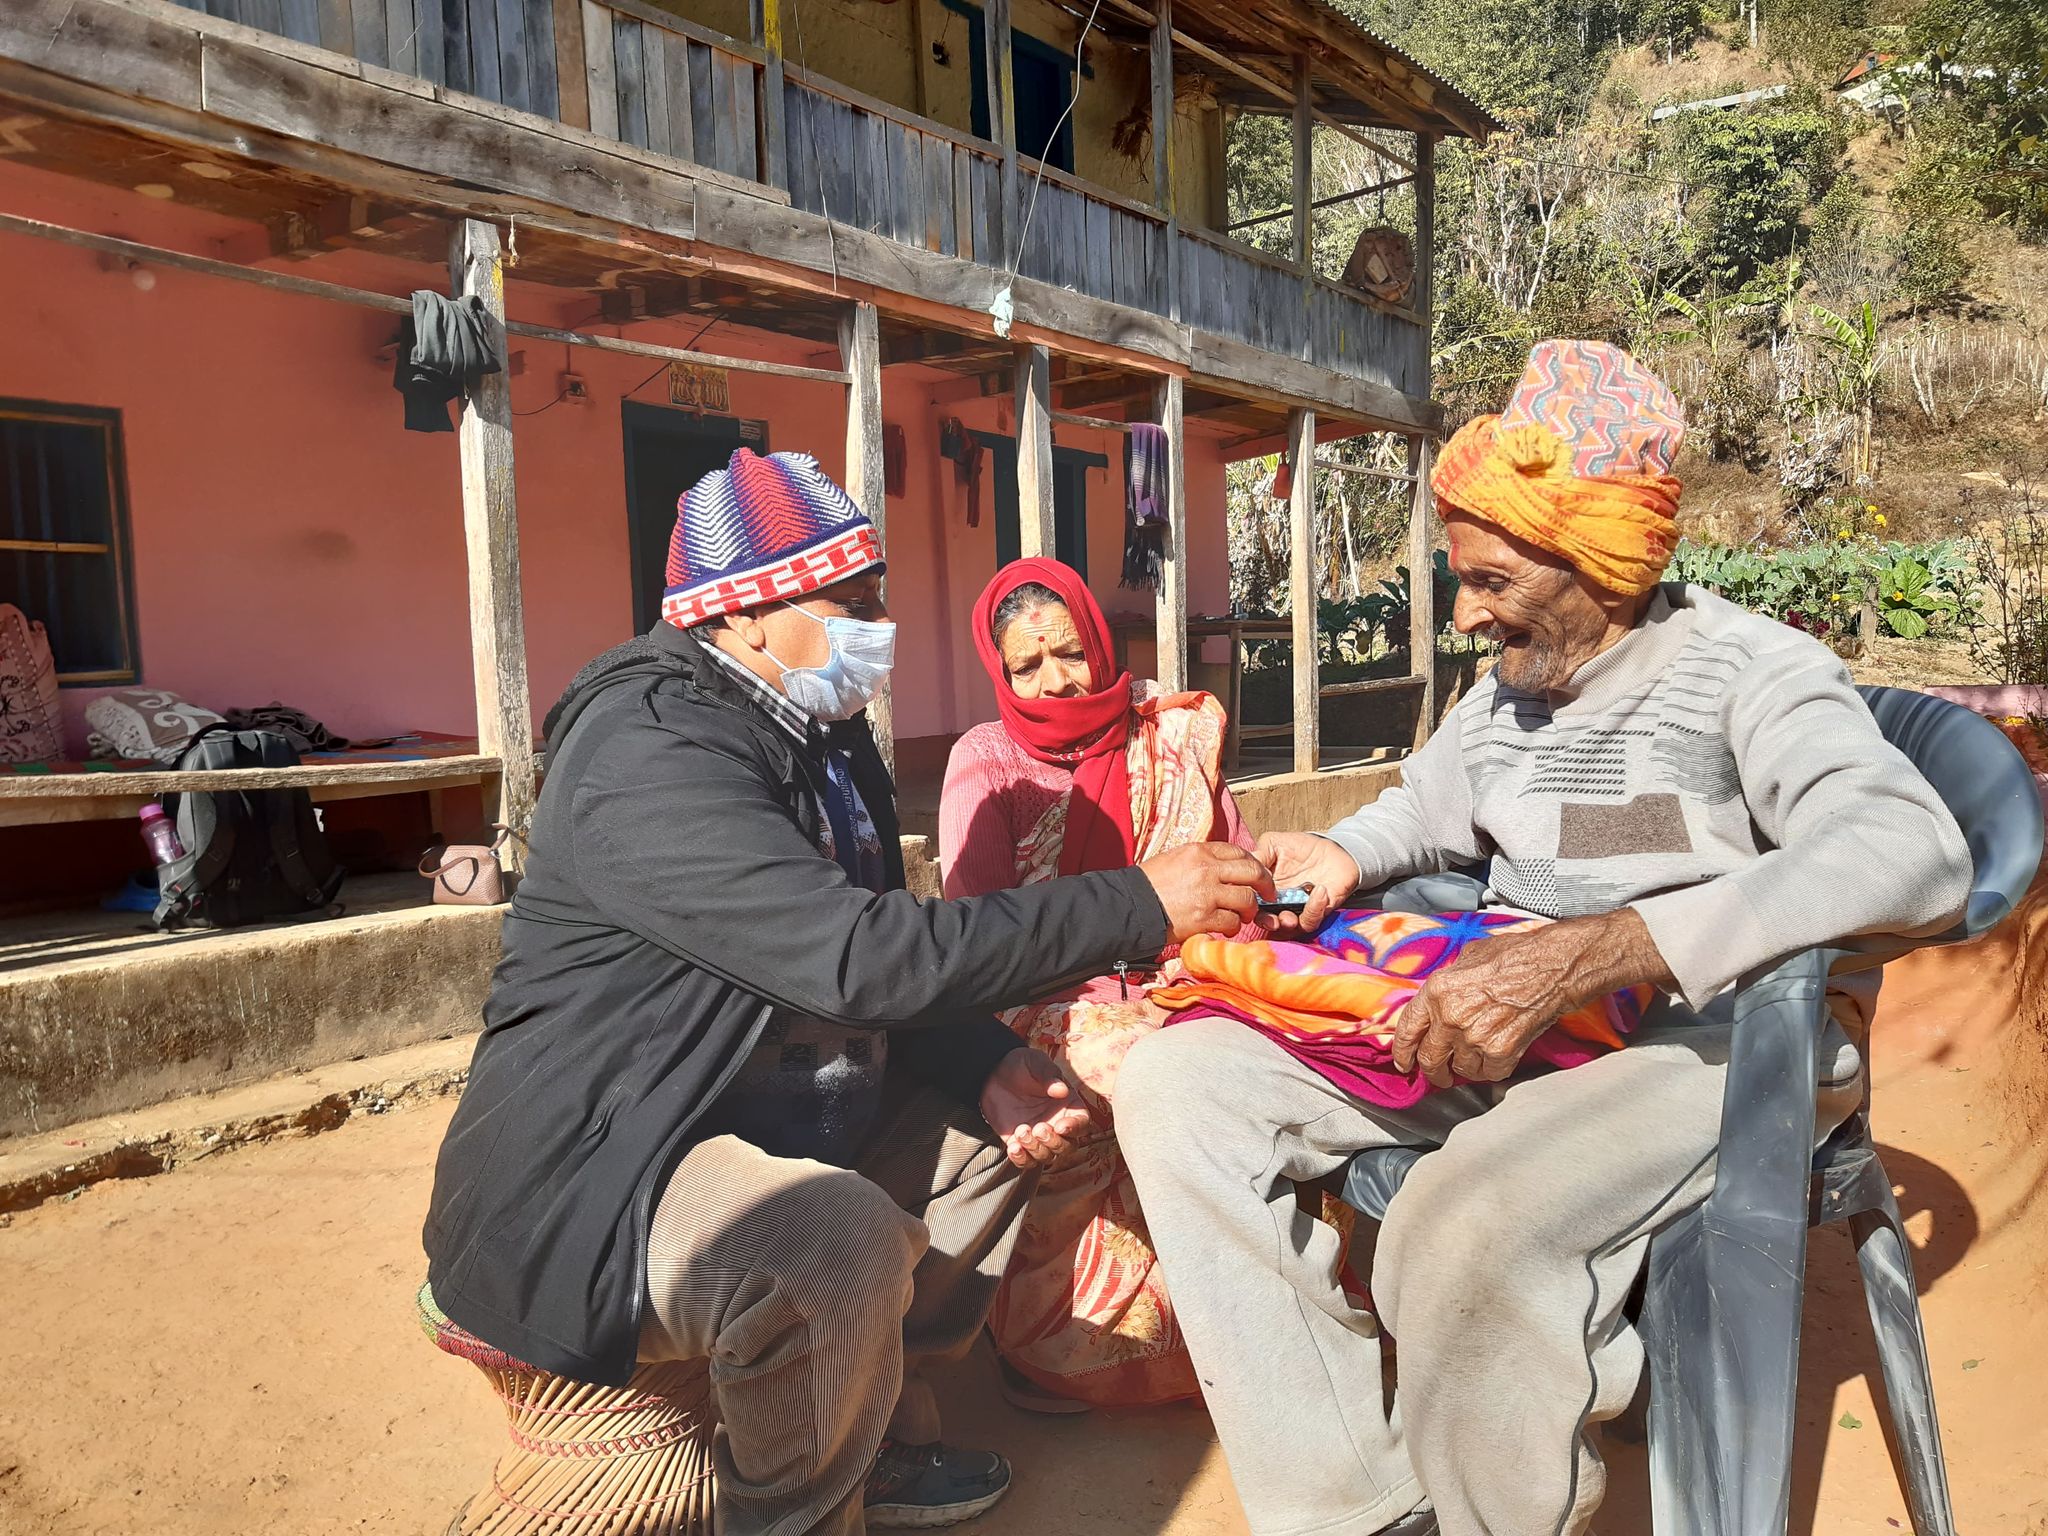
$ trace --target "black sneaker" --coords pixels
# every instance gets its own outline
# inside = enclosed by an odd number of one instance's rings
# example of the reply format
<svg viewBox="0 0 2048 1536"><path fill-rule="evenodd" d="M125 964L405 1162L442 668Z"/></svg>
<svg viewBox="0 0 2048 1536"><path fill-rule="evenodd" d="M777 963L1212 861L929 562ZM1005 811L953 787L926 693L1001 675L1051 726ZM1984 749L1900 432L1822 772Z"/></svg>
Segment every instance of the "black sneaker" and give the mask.
<svg viewBox="0 0 2048 1536"><path fill-rule="evenodd" d="M914 1447L885 1439L870 1474L865 1497L865 1524L874 1529L946 1527L981 1515L1001 1499L1011 1485L1011 1465L998 1454L953 1448L937 1442Z"/></svg>

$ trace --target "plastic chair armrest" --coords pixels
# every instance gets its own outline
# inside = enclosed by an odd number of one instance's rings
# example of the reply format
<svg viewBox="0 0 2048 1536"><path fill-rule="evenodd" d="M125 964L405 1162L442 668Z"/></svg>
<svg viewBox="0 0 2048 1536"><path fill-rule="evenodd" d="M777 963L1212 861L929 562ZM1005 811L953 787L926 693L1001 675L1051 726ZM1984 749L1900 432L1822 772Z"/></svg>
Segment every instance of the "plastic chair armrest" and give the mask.
<svg viewBox="0 0 2048 1536"><path fill-rule="evenodd" d="M1819 1040L1827 1018L1827 979L1841 951L1814 948L1740 984L1733 1006L1734 1018L1714 1189L1706 1204L1709 1221L1722 1229L1761 1229L1756 1235L1803 1233L1807 1224L1809 1183L1816 1128L1816 1090Z"/></svg>

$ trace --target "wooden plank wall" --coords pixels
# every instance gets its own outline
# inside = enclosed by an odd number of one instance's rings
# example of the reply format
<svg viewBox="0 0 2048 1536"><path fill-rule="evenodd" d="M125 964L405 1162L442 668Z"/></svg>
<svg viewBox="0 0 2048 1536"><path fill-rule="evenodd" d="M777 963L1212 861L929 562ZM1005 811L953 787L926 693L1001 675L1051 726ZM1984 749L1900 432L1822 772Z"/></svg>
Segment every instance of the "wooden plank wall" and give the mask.
<svg viewBox="0 0 2048 1536"><path fill-rule="evenodd" d="M1201 329L1352 376L1383 382L1407 394L1427 398L1429 387L1426 330L1365 302L1341 289L1321 282L1310 285L1304 305L1302 277L1281 264L1182 235L1181 318Z"/></svg>
<svg viewBox="0 0 2048 1536"><path fill-rule="evenodd" d="M791 199L794 206L927 251L993 264L999 257L992 244L993 210L1000 196L999 163L993 155L827 95L792 79L788 86L788 155Z"/></svg>
<svg viewBox="0 0 2048 1536"><path fill-rule="evenodd" d="M1166 235L1163 219L1142 214L1025 170L1020 191L1020 217L1025 224L1020 273L1084 294L1162 314L1167 313L1168 297L1165 284Z"/></svg>
<svg viewBox="0 0 2048 1536"><path fill-rule="evenodd" d="M179 5L316 46L335 48L360 60L545 117L558 117L562 105L557 83L554 0L174 0Z"/></svg>
<svg viewBox="0 0 2048 1536"><path fill-rule="evenodd" d="M589 126L595 133L752 181L761 180L757 125L758 64L751 58L715 47L702 39L584 0L584 29Z"/></svg>
<svg viewBox="0 0 2048 1536"><path fill-rule="evenodd" d="M1001 159L992 151L898 120L792 80L789 85L788 151L792 204L902 243L999 266ZM1028 172L1021 201L1028 228L1020 273L1094 297L1166 314L1164 221L1097 198L1049 178L1037 182L1035 206Z"/></svg>
<svg viewBox="0 0 2048 1536"><path fill-rule="evenodd" d="M320 47L323 43L320 24L321 0L173 0L176 4L188 9L290 38L299 42Z"/></svg>

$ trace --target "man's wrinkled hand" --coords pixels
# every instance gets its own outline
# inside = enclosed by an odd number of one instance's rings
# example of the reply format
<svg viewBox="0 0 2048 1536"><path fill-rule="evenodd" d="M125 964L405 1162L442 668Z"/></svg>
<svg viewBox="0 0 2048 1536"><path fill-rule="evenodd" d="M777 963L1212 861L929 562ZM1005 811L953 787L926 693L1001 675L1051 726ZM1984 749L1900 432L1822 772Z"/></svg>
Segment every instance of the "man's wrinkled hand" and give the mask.
<svg viewBox="0 0 2048 1536"><path fill-rule="evenodd" d="M1021 1047L1002 1058L985 1083L979 1102L980 1113L1002 1141L1009 1161L1021 1169L1049 1169L1064 1160L1086 1139L1093 1128L1092 1116L1051 1058L1034 1048Z"/></svg>
<svg viewBox="0 0 2048 1536"><path fill-rule="evenodd" d="M1234 934L1255 916L1259 896L1272 897L1275 889L1266 867L1250 853L1229 843L1186 844L1138 865L1152 885L1171 924L1171 942L1180 943L1200 933Z"/></svg>
<svg viewBox="0 0 2048 1536"><path fill-rule="evenodd" d="M1530 1044L1572 1005L1563 1001L1555 957L1543 940L1552 930L1539 929L1471 942L1455 962L1429 977L1403 1011L1390 1049L1395 1066L1404 1072L1419 1069L1430 1084L1446 1088L1457 1078L1475 1082L1502 1081L1512 1073Z"/></svg>
<svg viewBox="0 0 2048 1536"><path fill-rule="evenodd" d="M1338 905L1353 893L1361 876L1353 857L1332 839L1311 833L1279 832L1263 835L1256 844L1255 857L1270 872L1276 889L1305 887L1309 897L1302 913L1263 914L1260 922L1280 937L1316 931Z"/></svg>
<svg viewBox="0 0 2048 1536"><path fill-rule="evenodd" d="M1609 993L1644 984L1666 989L1676 984L1639 913L1626 907L1609 914L1556 922L1470 943L1453 963L1429 977L1403 1012L1390 1049L1394 1063L1402 1072L1418 1069L1435 1087L1449 1086L1455 1077L1474 1082L1504 1081L1516 1068L1531 1043L1563 1015Z"/></svg>

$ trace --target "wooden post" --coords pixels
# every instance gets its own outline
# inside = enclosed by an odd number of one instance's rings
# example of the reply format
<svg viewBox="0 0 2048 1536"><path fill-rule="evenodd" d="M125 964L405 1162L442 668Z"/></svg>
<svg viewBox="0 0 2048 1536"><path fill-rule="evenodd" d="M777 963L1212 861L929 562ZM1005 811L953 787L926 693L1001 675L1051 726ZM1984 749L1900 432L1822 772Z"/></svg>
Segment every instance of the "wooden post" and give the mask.
<svg viewBox="0 0 2048 1536"><path fill-rule="evenodd" d="M477 297L490 315L498 349L508 368L479 377L462 406L459 439L473 665L480 753L500 760L501 771L495 785L485 785L486 820L506 824L515 832L503 851L508 869L521 869L535 795L535 773L523 619L514 480L508 356L504 340L504 281L499 233L493 224L465 218L451 231L450 268L456 297Z"/></svg>
<svg viewBox="0 0 2048 1536"><path fill-rule="evenodd" d="M1293 720L1294 766L1297 773L1313 772L1319 767L1320 701L1318 629L1319 570L1315 514L1315 416L1312 410L1297 409L1290 412L1288 432L1293 471L1290 501L1290 583L1293 635Z"/></svg>
<svg viewBox="0 0 2048 1536"><path fill-rule="evenodd" d="M1434 730L1437 712L1437 689L1435 641L1440 622L1434 608L1433 496L1428 482L1433 460L1433 445L1425 435L1408 436L1407 468L1412 476L1408 560L1410 575L1411 616L1410 633L1411 673L1422 678L1420 712L1414 745L1419 747Z"/></svg>
<svg viewBox="0 0 2048 1536"><path fill-rule="evenodd" d="M1204 106L1202 114L1204 140L1203 157L1205 164L1212 167L1226 165L1228 122L1223 106L1212 103ZM1230 221L1227 179L1219 174L1204 177L1206 197L1201 226L1214 231L1223 232Z"/></svg>
<svg viewBox="0 0 2048 1536"><path fill-rule="evenodd" d="M998 244L1004 266L1014 271L1021 258L1020 207L1012 59L1012 28L1010 0L987 0L984 7L985 63L990 134L1001 149L1000 182L1000 208L1001 230Z"/></svg>
<svg viewBox="0 0 2048 1536"><path fill-rule="evenodd" d="M914 67L912 81L911 111L921 117L933 116L930 106L931 91L928 81L928 72L933 66L923 4L913 4L909 9L908 20Z"/></svg>
<svg viewBox="0 0 2048 1536"><path fill-rule="evenodd" d="M1174 86L1172 52L1172 0L1155 0L1150 44L1151 106L1154 157L1153 175L1156 204L1167 219L1164 226L1166 257L1165 268L1167 318L1177 320L1180 312L1180 246L1178 224L1176 160L1174 149Z"/></svg>
<svg viewBox="0 0 2048 1536"><path fill-rule="evenodd" d="M766 59L761 72L759 100L759 164L762 177L767 185L787 191L789 180L786 137L787 128L783 28L780 0L750 0L750 20L754 44L765 52Z"/></svg>
<svg viewBox="0 0 2048 1536"><path fill-rule="evenodd" d="M1294 61L1294 82L1295 98L1292 131L1293 165L1292 188L1293 259L1305 276L1310 270L1312 243L1312 65L1307 54L1296 54Z"/></svg>
<svg viewBox="0 0 2048 1536"><path fill-rule="evenodd" d="M1434 216L1434 138L1425 134L1416 135L1414 180L1416 213L1415 270L1411 302L1422 323L1416 337L1419 354L1409 392L1426 397L1430 392L1430 365L1435 237Z"/></svg>
<svg viewBox="0 0 2048 1536"><path fill-rule="evenodd" d="M846 490L874 525L886 551L886 507L881 390L881 350L877 307L869 302L857 302L841 315L839 323L842 366L850 375L846 422ZM894 775L893 709L887 686L868 708L869 720L884 761Z"/></svg>
<svg viewBox="0 0 2048 1536"><path fill-rule="evenodd" d="M1870 654L1872 642L1879 632L1880 614L1879 594L1873 580L1866 580L1862 594L1859 609L1858 632L1854 653L1855 658L1862 659Z"/></svg>
<svg viewBox="0 0 2048 1536"><path fill-rule="evenodd" d="M1435 447L1429 438L1419 434L1408 437L1407 469L1412 476L1409 548L1411 604L1411 670L1424 679L1415 745L1419 747L1434 730L1439 708L1435 642L1442 620L1434 611L1433 493L1429 484ZM1434 222L1434 136L1418 132L1415 141L1415 199L1416 213L1415 272L1412 302L1423 323L1416 333L1419 353L1413 364L1413 388L1426 394L1430 386L1435 231Z"/></svg>
<svg viewBox="0 0 2048 1536"><path fill-rule="evenodd" d="M1018 349L1016 374L1017 472L1021 555L1053 558L1057 550L1052 456L1049 348L1035 344Z"/></svg>
<svg viewBox="0 0 2048 1536"><path fill-rule="evenodd" d="M1171 693L1187 688L1190 662L1187 628L1187 554L1186 467L1184 436L1184 382L1178 375L1161 378L1155 386L1155 406L1158 421L1166 433L1168 461L1168 526L1165 561L1155 605L1158 682Z"/></svg>

